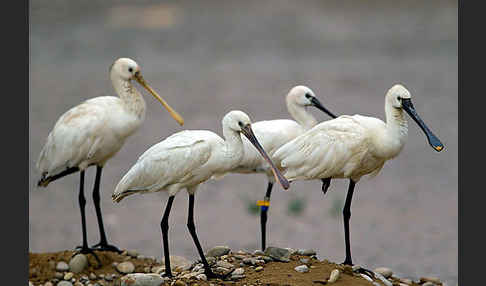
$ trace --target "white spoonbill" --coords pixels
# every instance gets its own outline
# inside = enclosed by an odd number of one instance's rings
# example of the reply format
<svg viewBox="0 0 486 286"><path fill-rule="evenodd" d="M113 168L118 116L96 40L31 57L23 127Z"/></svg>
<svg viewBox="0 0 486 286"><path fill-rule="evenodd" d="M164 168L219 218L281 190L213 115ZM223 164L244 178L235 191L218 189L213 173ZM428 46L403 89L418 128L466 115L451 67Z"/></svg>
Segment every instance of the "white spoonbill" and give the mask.
<svg viewBox="0 0 486 286"><path fill-rule="evenodd" d="M312 114L308 112L307 107L313 106L328 114L332 119L337 117L323 106L309 87L299 85L292 88L286 96L286 102L288 111L295 120L283 119L261 121L251 124L256 137L264 149L271 157L276 150L283 145L316 125L317 121ZM267 214L270 203L270 197L274 181L271 169L267 162L260 155L247 139L243 137L244 149L244 155L238 166L231 172L236 173L246 173L250 174L257 173L266 173L268 180L266 194L263 201L258 202L261 208L261 228L262 250L266 249L266 230Z"/></svg>
<svg viewBox="0 0 486 286"><path fill-rule="evenodd" d="M167 109L174 119L183 125L183 118L176 112L146 83L141 74L139 65L130 58L120 58L115 61L110 68L109 73L114 88L119 97L109 96L98 97L87 100L64 113L58 120L50 133L37 161L37 167L42 176L38 182L38 186L45 187L54 180L79 171L80 175L79 204L81 212L83 240L83 244L80 248L80 253L94 253L93 249L119 252L118 248L108 244L103 225L100 203L100 181L102 169L106 162L120 150L126 138L135 132L144 120L146 107L144 99L131 83L133 78L149 91ZM91 249L87 244L86 226L85 217L84 174L85 168L95 165L97 169L93 194L93 198L96 211L100 234L100 242Z"/></svg>
<svg viewBox="0 0 486 286"><path fill-rule="evenodd" d="M352 265L350 246L349 223L351 215L350 206L355 185L361 177L368 174L375 175L380 171L386 161L397 156L403 148L407 134L407 122L403 110L405 110L420 127L427 137L429 144L437 151L441 151L444 147L440 141L428 128L418 115L412 103L409 91L401 85L397 84L387 91L385 98L386 123L377 118L358 115L350 116L341 116L335 119L320 123L308 131L284 145L276 151L273 157L274 162L284 170L284 175L289 181L337 178L350 178L350 183L343 211L346 252L344 264Z"/></svg>
<svg viewBox="0 0 486 286"><path fill-rule="evenodd" d="M258 142L252 130L250 118L243 111L231 111L224 116L222 122L224 139L211 131L201 130L186 130L174 134L145 151L117 185L112 197L114 201L119 202L125 197L133 194L162 191L168 191L169 197L161 223L161 227L166 270L165 275L171 277L168 241L168 219L174 197L181 189L185 188L189 195L189 209L187 226L192 237L205 268L205 272L208 278L217 277L211 270L205 257L197 236L193 219L194 197L198 185L209 179L214 175L224 174L235 167L243 157L244 150L240 133L246 136L259 152L271 166L275 176L285 190L289 187L289 183L274 166L267 154Z"/></svg>

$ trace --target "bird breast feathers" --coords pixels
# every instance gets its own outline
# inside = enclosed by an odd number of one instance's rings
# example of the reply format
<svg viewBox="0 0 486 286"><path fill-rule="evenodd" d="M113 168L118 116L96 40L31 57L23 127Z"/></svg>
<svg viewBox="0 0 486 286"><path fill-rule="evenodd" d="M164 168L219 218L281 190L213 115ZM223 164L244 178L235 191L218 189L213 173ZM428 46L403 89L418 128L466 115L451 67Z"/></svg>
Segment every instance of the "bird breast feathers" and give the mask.
<svg viewBox="0 0 486 286"><path fill-rule="evenodd" d="M369 138L367 138L365 130L357 120L351 116L342 116L337 119L326 121L317 125L303 134L279 148L274 156L275 160L287 171L286 176L288 179L311 178L323 177L335 175L349 175L352 171L354 167L358 165L366 152L369 144Z"/></svg>

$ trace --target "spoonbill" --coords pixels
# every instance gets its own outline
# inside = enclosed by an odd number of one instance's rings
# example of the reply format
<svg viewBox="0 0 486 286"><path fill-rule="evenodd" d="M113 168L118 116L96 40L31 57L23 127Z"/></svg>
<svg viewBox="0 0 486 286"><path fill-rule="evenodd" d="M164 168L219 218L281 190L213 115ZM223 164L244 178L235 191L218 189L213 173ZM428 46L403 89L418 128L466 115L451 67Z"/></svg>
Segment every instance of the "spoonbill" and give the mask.
<svg viewBox="0 0 486 286"><path fill-rule="evenodd" d="M132 84L131 80L134 79L146 89L168 110L171 115L179 124L183 124L183 118L164 101L147 83L141 74L139 65L133 60L128 58L119 58L110 66L109 73L112 84L119 97L111 96L103 96L89 99L65 112L58 120L47 138L46 142L41 151L36 165L42 175L37 186L46 187L50 183L62 177L80 171L79 200L79 205L81 213L83 243L78 252L83 253L94 253L93 249L120 252L118 248L108 243L104 229L100 204L100 181L103 167L107 161L119 151L126 139L138 129L145 117L146 104L142 96ZM88 248L87 239L85 214L84 179L85 169L92 165L96 165L96 174L93 195L101 241L92 248Z"/></svg>
<svg viewBox="0 0 486 286"><path fill-rule="evenodd" d="M309 87L301 85L297 85L290 90L286 97L286 103L288 111L295 120L281 119L255 122L251 125L256 137L266 151L271 157L276 150L283 145L303 133L317 124L317 121L311 113L307 111L307 107L313 106L328 114L332 119L337 117L323 106ZM268 180L266 194L263 201L257 201L261 209L260 219L261 227L262 250L266 249L266 225L271 193L274 181L272 172L270 167L267 163L257 152L250 142L243 136L244 150L244 155L238 166L231 172L236 173L245 173L249 174L256 173L266 173Z"/></svg>
<svg viewBox="0 0 486 286"><path fill-rule="evenodd" d="M352 265L350 245L349 221L351 216L351 203L355 185L363 175L377 175L387 160L391 159L397 156L403 148L408 131L407 122L403 110L408 113L424 132L431 147L438 152L443 150L444 146L421 119L412 104L410 92L403 85L397 84L387 91L385 98L385 105L386 123L377 118L359 115L349 116L344 115L332 120L322 122L278 149L272 157L276 165L282 168L284 175L289 181L338 178L349 178L350 182L343 211L345 237L346 255L343 264Z"/></svg>
<svg viewBox="0 0 486 286"><path fill-rule="evenodd" d="M127 196L138 193L165 191L170 195L161 222L161 228L165 261L165 275L171 277L168 241L168 220L174 197L181 189L185 188L189 195L189 202L187 226L195 244L205 268L205 272L208 278L218 277L211 270L205 257L197 236L193 215L195 193L199 185L209 179L214 175L224 174L235 167L243 157L244 151L242 140L240 133L246 136L249 140L270 165L274 175L285 190L289 187L289 183L275 167L267 154L259 143L252 130L250 118L243 111L233 110L226 114L222 121L224 139L211 131L203 130L187 130L176 133L153 146L143 153L138 160L124 176L117 185L112 196L114 202L119 202Z"/></svg>

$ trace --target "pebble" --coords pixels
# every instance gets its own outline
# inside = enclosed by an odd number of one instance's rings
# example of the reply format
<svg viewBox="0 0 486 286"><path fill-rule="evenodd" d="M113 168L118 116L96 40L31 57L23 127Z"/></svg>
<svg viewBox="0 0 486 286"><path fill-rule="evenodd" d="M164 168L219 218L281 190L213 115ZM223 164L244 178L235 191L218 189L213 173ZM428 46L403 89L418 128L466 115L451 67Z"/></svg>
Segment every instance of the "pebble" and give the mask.
<svg viewBox="0 0 486 286"><path fill-rule="evenodd" d="M309 259L305 258L301 258L299 261L304 264L305 264L309 263Z"/></svg>
<svg viewBox="0 0 486 286"><path fill-rule="evenodd" d="M44 286L53 286L55 285L51 282L49 281L45 283Z"/></svg>
<svg viewBox="0 0 486 286"><path fill-rule="evenodd" d="M367 280L371 282L373 282L373 279L367 275L366 275L362 273L360 273L360 276Z"/></svg>
<svg viewBox="0 0 486 286"><path fill-rule="evenodd" d="M399 281L404 284L410 285L414 282L410 279L404 278L400 278Z"/></svg>
<svg viewBox="0 0 486 286"><path fill-rule="evenodd" d="M228 269L223 267L217 267L213 270L216 272L224 275L230 272L231 270Z"/></svg>
<svg viewBox="0 0 486 286"><path fill-rule="evenodd" d="M420 283L430 282L436 284L441 284L441 282L439 278L435 277L421 277L420 279Z"/></svg>
<svg viewBox="0 0 486 286"><path fill-rule="evenodd" d="M59 286L73 286L73 284L71 282L67 281L61 281L56 285Z"/></svg>
<svg viewBox="0 0 486 286"><path fill-rule="evenodd" d="M332 270L330 274L330 278L328 279L328 283L333 283L337 281L339 277L340 273L341 272L337 269L333 269L335 270Z"/></svg>
<svg viewBox="0 0 486 286"><path fill-rule="evenodd" d="M409 286L409 284L401 283L399 283L399 286Z"/></svg>
<svg viewBox="0 0 486 286"><path fill-rule="evenodd" d="M301 273L305 273L309 271L309 269L307 265L301 265L294 268L295 271L296 269L296 271Z"/></svg>
<svg viewBox="0 0 486 286"><path fill-rule="evenodd" d="M75 273L79 273L83 271L88 264L88 260L86 256L83 254L77 254L70 260L69 264L69 268L71 272Z"/></svg>
<svg viewBox="0 0 486 286"><path fill-rule="evenodd" d="M264 268L261 266L259 266L255 268L255 271L258 272L262 271Z"/></svg>
<svg viewBox="0 0 486 286"><path fill-rule="evenodd" d="M225 246L217 246L212 248L207 252L206 256L213 257L219 257L225 255L229 253L231 249L229 247Z"/></svg>
<svg viewBox="0 0 486 286"><path fill-rule="evenodd" d="M180 280L178 280L172 285L175 286L187 286L187 285L184 281Z"/></svg>
<svg viewBox="0 0 486 286"><path fill-rule="evenodd" d="M231 273L237 275L241 275L245 272L244 268L237 268Z"/></svg>
<svg viewBox="0 0 486 286"><path fill-rule="evenodd" d="M207 281L207 277L206 274L202 273L203 274L198 274L196 277L196 279L200 280Z"/></svg>
<svg viewBox="0 0 486 286"><path fill-rule="evenodd" d="M132 274L128 274L122 277L121 280L121 286L158 286L162 285L165 281L165 279L158 274L151 273L151 274L138 273L134 273Z"/></svg>
<svg viewBox="0 0 486 286"><path fill-rule="evenodd" d="M240 279L242 279L246 277L243 273L243 275L236 275L232 274L231 277L231 279L235 280Z"/></svg>
<svg viewBox="0 0 486 286"><path fill-rule="evenodd" d="M386 286L393 286L393 284L388 280L380 273L379 272L375 272L375 278L377 278L381 280Z"/></svg>
<svg viewBox="0 0 486 286"><path fill-rule="evenodd" d="M253 255L264 255L264 252L261 250L255 250L253 253Z"/></svg>
<svg viewBox="0 0 486 286"><path fill-rule="evenodd" d="M34 286L32 282L30 280L29 282L29 286Z"/></svg>
<svg viewBox="0 0 486 286"><path fill-rule="evenodd" d="M249 265L255 265L256 261L256 259L252 258L247 258L243 259L242 263Z"/></svg>
<svg viewBox="0 0 486 286"><path fill-rule="evenodd" d="M232 256L237 259L242 260L246 258L246 256L242 255L241 255L235 254L237 255Z"/></svg>
<svg viewBox="0 0 486 286"><path fill-rule="evenodd" d="M64 274L60 272L55 272L54 277L60 279L62 279L64 276Z"/></svg>
<svg viewBox="0 0 486 286"><path fill-rule="evenodd" d="M423 282L422 286L436 286L436 284L429 281L428 281L424 283Z"/></svg>
<svg viewBox="0 0 486 286"><path fill-rule="evenodd" d="M170 265L172 270L176 270L180 271L189 270L192 265L192 262L185 258L185 257L173 255L170 255Z"/></svg>
<svg viewBox="0 0 486 286"><path fill-rule="evenodd" d="M126 254L131 257L136 258L138 256L138 252L134 250L128 250Z"/></svg>
<svg viewBox="0 0 486 286"><path fill-rule="evenodd" d="M135 269L135 267L132 262L128 261L120 263L116 266L116 268L120 273L127 274L132 273Z"/></svg>
<svg viewBox="0 0 486 286"><path fill-rule="evenodd" d="M72 272L69 272L65 273L65 274L63 278L65 280L71 280L69 279L73 278L74 274Z"/></svg>
<svg viewBox="0 0 486 286"><path fill-rule="evenodd" d="M299 249L298 251L297 249L297 254L305 256L309 256L316 255L316 251L312 249Z"/></svg>
<svg viewBox="0 0 486 286"><path fill-rule="evenodd" d="M352 267L352 271L355 272L361 269L362 268L358 265L353 265Z"/></svg>
<svg viewBox="0 0 486 286"><path fill-rule="evenodd" d="M290 258L291 251L289 251L289 249L280 248L276 247L267 247L267 248L264 253L265 255L270 257L278 261L284 262L288 262L290 261L289 257Z"/></svg>
<svg viewBox="0 0 486 286"><path fill-rule="evenodd" d="M266 263L274 261L273 260L271 257L267 256L262 256L262 258Z"/></svg>
<svg viewBox="0 0 486 286"><path fill-rule="evenodd" d="M146 259L146 256L140 254L140 255L137 256L137 259L144 260L142 259Z"/></svg>
<svg viewBox="0 0 486 286"><path fill-rule="evenodd" d="M79 282L75 282L74 285L75 286L83 286L83 283Z"/></svg>
<svg viewBox="0 0 486 286"><path fill-rule="evenodd" d="M62 272L67 271L69 270L69 266L66 262L62 261L61 261L57 263L56 268L57 271L61 271Z"/></svg>
<svg viewBox="0 0 486 286"><path fill-rule="evenodd" d="M391 277L393 273L391 269L384 267L380 267L373 270L375 271L373 272L378 273L382 275L386 278L387 278Z"/></svg>
<svg viewBox="0 0 486 286"><path fill-rule="evenodd" d="M234 268L234 265L225 261L219 261L215 264L217 265L215 266L222 267L230 269Z"/></svg>
<svg viewBox="0 0 486 286"><path fill-rule="evenodd" d="M89 279L94 280L97 278L96 274L95 274L91 272L89 275Z"/></svg>
<svg viewBox="0 0 486 286"><path fill-rule="evenodd" d="M114 277L113 276L112 274L107 274L104 279L107 281L112 281Z"/></svg>

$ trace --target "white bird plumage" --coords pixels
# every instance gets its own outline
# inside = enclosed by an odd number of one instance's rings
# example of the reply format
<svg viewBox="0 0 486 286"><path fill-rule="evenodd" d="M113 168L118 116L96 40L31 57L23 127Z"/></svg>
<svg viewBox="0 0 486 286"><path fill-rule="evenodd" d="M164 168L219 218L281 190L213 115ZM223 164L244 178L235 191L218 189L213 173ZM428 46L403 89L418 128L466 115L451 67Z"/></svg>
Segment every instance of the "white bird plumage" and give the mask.
<svg viewBox="0 0 486 286"><path fill-rule="evenodd" d="M102 247L108 247L104 231L99 204L99 182L101 175L101 170L105 163L119 151L127 138L135 132L142 123L145 117L146 104L142 96L133 85L130 80L134 79L147 89L170 113L179 123L183 123L182 119L145 81L141 75L139 65L130 58L119 58L112 64L109 71L112 84L118 96L105 96L89 99L65 112L57 121L47 138L46 142L41 151L36 165L42 176L38 183L39 186L45 187L51 182L62 177L78 171L81 173L80 194L80 204L83 227L83 252L89 252L86 242L84 211L85 200L82 188L84 181L84 170L91 165L97 165L97 174L93 193L100 231Z"/></svg>
<svg viewBox="0 0 486 286"><path fill-rule="evenodd" d="M259 121L252 124L252 128L257 139L271 158L273 154L279 147L300 135L317 124L317 121L312 114L308 112L307 107L314 106L322 110L335 119L333 114L323 107L316 97L313 91L308 87L299 85L292 88L286 96L286 103L288 111L295 120L283 119ZM236 168L230 171L236 173L266 173L269 181L273 182L273 175L266 160L263 158L245 137L243 137L244 149L244 156Z"/></svg>
<svg viewBox="0 0 486 286"><path fill-rule="evenodd" d="M359 181L361 177L368 174L375 175L380 171L386 161L397 156L403 148L408 131L407 122L403 110L407 112L419 125L425 133L431 146L437 151L441 151L444 147L437 137L430 131L417 114L411 102L410 92L402 85L396 84L386 93L385 100L386 123L377 118L358 115L350 116L341 116L336 119L322 122L279 148L272 157L276 165L283 170L285 176L289 181L338 178L350 178L351 180L344 210L346 245L346 255L345 264L352 264L350 251L348 226L349 228L350 206L355 183Z"/></svg>
<svg viewBox="0 0 486 286"><path fill-rule="evenodd" d="M161 191L168 191L169 199L161 225L163 237L166 268L166 274L171 276L170 265L167 235L168 224L167 222L173 198L181 189L185 188L189 194L189 215L188 226L206 270L207 275L214 276L205 258L196 235L192 219L194 198L198 185L209 179L214 175L223 174L235 167L243 157L244 150L240 133L244 134L267 160L271 160L258 143L252 131L250 118L244 112L235 110L226 114L222 121L224 139L211 131L201 130L187 130L176 133L150 148L140 156L138 160L123 177L117 185L112 196L114 201L119 202L124 198L132 194ZM274 166L272 166L284 188L288 188L288 183Z"/></svg>
<svg viewBox="0 0 486 286"><path fill-rule="evenodd" d="M307 108L313 106L328 114L332 119L337 117L323 106L309 87L301 85L297 85L290 89L286 97L286 104L288 111L294 120L284 119L269 120L256 122L251 125L256 137L271 158L277 149L286 143L300 135L317 124L317 121ZM262 250L266 249L266 232L267 214L269 207L270 199L274 181L274 177L269 165L245 137L243 137L244 149L244 155L239 164L230 172L235 173L255 174L253 173L265 173L268 180L266 193L263 201L269 205L260 205L261 209L260 215Z"/></svg>

